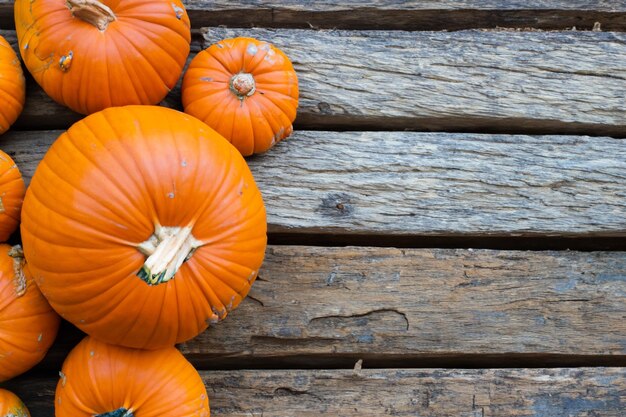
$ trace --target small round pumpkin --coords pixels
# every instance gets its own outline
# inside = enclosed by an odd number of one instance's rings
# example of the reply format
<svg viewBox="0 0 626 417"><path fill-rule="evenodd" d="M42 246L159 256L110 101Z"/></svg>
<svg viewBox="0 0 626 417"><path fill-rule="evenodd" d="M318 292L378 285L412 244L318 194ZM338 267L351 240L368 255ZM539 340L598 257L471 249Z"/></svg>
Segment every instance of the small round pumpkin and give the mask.
<svg viewBox="0 0 626 417"><path fill-rule="evenodd" d="M205 124L181 112L157 106L128 106L108 109L91 115L75 124L55 141L41 162L26 193L22 213L21 231L25 254L37 282L55 310L85 332L106 342L132 347L154 349L188 340L227 315L247 294L263 260L266 244L266 215L260 192L244 159L232 145Z"/></svg>
<svg viewBox="0 0 626 417"><path fill-rule="evenodd" d="M6 132L22 112L25 101L25 80L20 62L15 52L7 41L0 35L0 134Z"/></svg>
<svg viewBox="0 0 626 417"><path fill-rule="evenodd" d="M25 193L25 185L20 172L17 166L9 155L0 150L0 242L6 241L12 233L16 230L19 223L22 204Z"/></svg>
<svg viewBox="0 0 626 417"><path fill-rule="evenodd" d="M20 246L12 247L5 244L0 244L0 381L5 381L25 372L41 361L56 337L60 321L59 317L52 309L35 284L24 261Z"/></svg>
<svg viewBox="0 0 626 417"><path fill-rule="evenodd" d="M22 401L16 395L9 391L0 388L0 417L30 417L30 413Z"/></svg>
<svg viewBox="0 0 626 417"><path fill-rule="evenodd" d="M16 0L14 11L20 53L28 70L46 93L56 101L82 114L89 114L107 107L134 104L156 104L162 100L179 79L190 50L190 21L181 0L36 0Z"/></svg>
<svg viewBox="0 0 626 417"><path fill-rule="evenodd" d="M185 111L203 121L216 130L235 145L244 156L267 151L276 143L288 137L293 131L292 123L295 119L299 96L297 75L288 57L279 49L268 43L251 38L240 37L220 41L201 52L193 59L183 78L182 91L182 99Z"/></svg>
<svg viewBox="0 0 626 417"><path fill-rule="evenodd" d="M63 365L55 396L55 417L192 417L209 417L210 413L208 396L203 382L198 373L179 351L173 347L149 351L122 347L107 344L87 336L70 352Z"/></svg>

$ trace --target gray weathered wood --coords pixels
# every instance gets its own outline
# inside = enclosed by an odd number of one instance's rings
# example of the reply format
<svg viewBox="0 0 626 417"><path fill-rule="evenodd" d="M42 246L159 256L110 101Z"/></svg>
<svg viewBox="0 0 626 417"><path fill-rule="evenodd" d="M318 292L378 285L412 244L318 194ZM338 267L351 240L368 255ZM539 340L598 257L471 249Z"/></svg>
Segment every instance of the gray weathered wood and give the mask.
<svg viewBox="0 0 626 417"><path fill-rule="evenodd" d="M341 125L363 125L380 129L405 128L444 130L490 130L514 132L529 131L568 133L592 132L610 135L625 135L626 128L626 35L617 33L538 32L522 32L465 31L450 33L439 33L275 30L218 29L206 29L206 47L222 38L246 35L267 40L284 50L293 61L301 81L301 97L298 123L306 126Z"/></svg>
<svg viewBox="0 0 626 417"><path fill-rule="evenodd" d="M185 0L185 4L194 27L224 25L234 27L292 27L307 28L311 26L326 28L427 30L457 30L470 28L525 27L548 29L564 29L574 26L580 29L591 29L595 22L599 22L608 30L624 30L626 26L626 2L622 0L602 0L598 1L582 0L539 0L521 1L499 0L430 0L426 1L378 0L337 1L333 0L312 1L290 0L272 1L262 0L242 1L220 0ZM13 0L0 0L0 27L10 28L14 26L12 11Z"/></svg>
<svg viewBox="0 0 626 417"><path fill-rule="evenodd" d="M593 32L515 32L465 31L450 33L419 32L278 30L244 29L238 30L213 28L205 30L206 46L220 39L236 36L252 36L272 42L285 51L293 61L300 80L301 99L296 124L300 128L350 128L394 130L402 129L528 133L578 133L625 136L626 126L626 34ZM39 87L30 82L26 110L15 126L22 128L66 128L68 119L77 120L77 116L38 93ZM176 88L167 100L168 106L180 108L180 89Z"/></svg>
<svg viewBox="0 0 626 417"><path fill-rule="evenodd" d="M579 368L575 369L524 369L448 370L439 369L323 370L218 371L200 372L208 391L212 417L316 417L320 416L353 417L378 417L382 416L415 417L453 416L458 417L590 417L622 417L626 404L626 368ZM9 383L10 388L20 395L35 417L52 417L56 379L22 379Z"/></svg>
<svg viewBox="0 0 626 417"><path fill-rule="evenodd" d="M222 322L178 348L200 369L256 367L281 367L346 366L362 358L371 366L385 367L438 366L502 367L521 366L626 366L626 257L624 252L541 252L474 250L374 248L368 247L326 248L304 246L269 246L260 276L247 299ZM61 334L40 369L57 370L73 345L81 339L80 332L63 327Z"/></svg>
<svg viewBox="0 0 626 417"><path fill-rule="evenodd" d="M429 358L501 355L500 362L512 361L524 356L574 355L611 356L621 363L626 363L626 256L621 252L535 252L370 248L334 248L275 246L269 248L260 278L254 285L248 299L224 321L191 341L180 345L180 349L199 366L213 366L217 363L240 364L256 359L282 357L300 365L310 363L310 358L326 359L329 363L345 365L346 360L366 359L384 363L391 360L406 364L413 360L426 364Z"/></svg>
<svg viewBox="0 0 626 417"><path fill-rule="evenodd" d="M271 233L420 236L626 236L626 146L623 140L602 137L490 135L401 132L322 132L300 131L264 155L250 158L249 163L262 192L268 212L269 229ZM59 135L59 131L22 132L13 131L0 137L0 147L14 158L28 182L48 146Z"/></svg>

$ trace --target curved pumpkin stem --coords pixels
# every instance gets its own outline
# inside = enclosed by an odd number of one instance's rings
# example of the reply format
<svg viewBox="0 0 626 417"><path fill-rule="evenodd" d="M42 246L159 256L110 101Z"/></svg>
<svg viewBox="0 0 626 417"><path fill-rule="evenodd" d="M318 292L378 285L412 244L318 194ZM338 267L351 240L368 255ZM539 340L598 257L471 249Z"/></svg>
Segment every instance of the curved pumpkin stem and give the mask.
<svg viewBox="0 0 626 417"><path fill-rule="evenodd" d="M203 244L195 238L191 233L192 227L164 227L157 225L155 228L155 233L147 240L137 246L138 250L148 257L147 258L142 268L136 275L150 285L156 285L168 281L172 279L182 264L192 256L194 251Z"/></svg>
<svg viewBox="0 0 626 417"><path fill-rule="evenodd" d="M72 13L72 15L96 27L101 31L103 31L107 29L109 23L116 20L116 16L112 10L109 7L97 0L66 0L67 6Z"/></svg>
<svg viewBox="0 0 626 417"><path fill-rule="evenodd" d="M15 245L9 250L8 255L13 258L14 264L14 285L17 297L22 297L26 292L27 286L27 282L24 270L25 261L23 251L21 245Z"/></svg>

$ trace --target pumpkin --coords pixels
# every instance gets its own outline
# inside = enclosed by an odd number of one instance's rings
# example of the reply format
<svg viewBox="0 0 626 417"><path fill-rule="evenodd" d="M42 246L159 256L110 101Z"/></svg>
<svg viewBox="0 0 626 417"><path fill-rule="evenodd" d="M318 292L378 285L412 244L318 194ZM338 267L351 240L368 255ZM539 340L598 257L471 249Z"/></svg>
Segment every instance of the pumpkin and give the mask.
<svg viewBox="0 0 626 417"><path fill-rule="evenodd" d="M63 365L55 396L55 417L62 417L189 417L193 416L206 417L210 415L208 396L203 382L198 373L179 351L172 347L149 351L110 345L87 336L68 355Z"/></svg>
<svg viewBox="0 0 626 417"><path fill-rule="evenodd" d="M10 379L28 370L41 361L54 340L58 330L60 320L58 316L51 308L33 281L23 258L21 248L17 246L13 248L5 244L0 244L0 382Z"/></svg>
<svg viewBox="0 0 626 417"><path fill-rule="evenodd" d="M18 168L10 156L0 150L0 242L6 241L9 237L17 228L20 218L20 214L25 191L25 185L20 172Z"/></svg>
<svg viewBox="0 0 626 417"><path fill-rule="evenodd" d="M190 21L181 0L36 0L16 0L14 10L19 49L28 70L47 94L56 101L82 114L89 114L107 107L131 104L156 104L162 100L179 79L190 50Z"/></svg>
<svg viewBox="0 0 626 417"><path fill-rule="evenodd" d="M16 395L9 391L0 388L0 417L30 417L30 413L24 404Z"/></svg>
<svg viewBox="0 0 626 417"><path fill-rule="evenodd" d="M244 159L232 145L202 122L181 112L157 106L128 106L106 109L79 121L57 139L43 158L28 188L23 206L21 230L25 254L37 282L55 310L85 332L109 343L152 349L188 340L227 315L247 294L263 260L266 244L266 215L260 192Z"/></svg>
<svg viewBox="0 0 626 417"><path fill-rule="evenodd" d="M235 145L244 156L267 151L276 143L289 136L293 130L292 124L296 116L299 95L297 77L289 58L281 51L269 43L250 38L239 37L223 40L200 52L191 62L183 78L182 91L182 99L185 112L197 117L216 130Z"/></svg>
<svg viewBox="0 0 626 417"><path fill-rule="evenodd" d="M22 112L25 100L25 80L20 62L15 52L7 41L0 35L0 134L6 132Z"/></svg>

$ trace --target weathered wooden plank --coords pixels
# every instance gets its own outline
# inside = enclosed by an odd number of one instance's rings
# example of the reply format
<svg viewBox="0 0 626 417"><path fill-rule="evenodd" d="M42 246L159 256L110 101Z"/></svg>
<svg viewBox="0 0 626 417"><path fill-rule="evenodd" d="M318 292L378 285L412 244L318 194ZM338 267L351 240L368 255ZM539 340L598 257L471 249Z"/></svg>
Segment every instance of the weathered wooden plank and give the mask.
<svg viewBox="0 0 626 417"><path fill-rule="evenodd" d="M474 355L507 355L511 361L527 356L554 355L607 355L626 364L626 257L623 252L532 252L373 248L334 248L275 246L269 249L260 278L254 285L249 299L225 321L179 347L200 366L215 366L216 361L231 365L244 363L251 359L283 357L297 364L307 363L311 357L326 358L336 365L361 358L382 363L393 360L405 364L412 360Z"/></svg>
<svg viewBox="0 0 626 417"><path fill-rule="evenodd" d="M308 129L419 130L524 133L562 133L625 136L626 126L626 34L591 32L521 32L465 31L449 33L421 32L279 30L239 29L206 29L204 47L222 38L245 35L267 40L282 48L292 59L300 80L301 100L295 127ZM67 128L67 120L76 120L78 116L47 99L31 81L25 111L15 126L24 129L47 128ZM168 106L180 108L180 88L175 88L166 101Z"/></svg>
<svg viewBox="0 0 626 417"><path fill-rule="evenodd" d="M212 416L235 417L316 417L321 415L343 417L378 417L382 416L411 417L457 416L462 417L506 416L531 417L622 417L626 404L626 368L579 368L575 369L517 369L449 370L438 369L324 370L218 371L201 372L209 395ZM10 383L9 387L22 397L34 417L53 417L55 379L22 378Z"/></svg>
<svg viewBox="0 0 626 417"><path fill-rule="evenodd" d="M626 4L623 0L577 1L554 0L509 1L501 0L482 1L478 0L434 0L422 1L376 0L337 1L331 0L314 1L288 0L275 1L257 0L250 1L210 0L185 0L185 4L194 27L206 26L307 28L311 26L325 28L426 30L456 30L472 28L527 27L546 29L562 29L574 27L581 29L591 29L596 21L608 30L626 30ZM12 4L14 0L0 0L0 28L14 28Z"/></svg>
<svg viewBox="0 0 626 417"><path fill-rule="evenodd" d="M260 276L247 299L221 323L178 348L200 369L223 369L247 367L345 367L363 358L370 366L465 367L626 366L626 254L622 252L545 252L469 250L373 248L369 247L326 248L303 246L269 246ZM73 327L64 325L58 339L39 370L58 369L69 351L83 336Z"/></svg>
<svg viewBox="0 0 626 417"><path fill-rule="evenodd" d="M371 366L426 367L599 366L626 366L626 256L624 252L543 252L468 250L375 248L367 247L327 248L304 246L270 246L262 269L247 299L222 322L178 347L199 369L222 369L248 367L345 367L362 358ZM53 348L41 369L58 369L63 358L80 337L66 329Z"/></svg>
<svg viewBox="0 0 626 417"><path fill-rule="evenodd" d="M262 192L268 212L270 233L325 235L448 236L529 236L626 237L626 147L623 140L602 137L491 135L400 132L322 132L300 131L265 154L249 159L249 163ZM59 131L13 132L0 136L0 147L14 158L28 181L49 145L59 135Z"/></svg>

